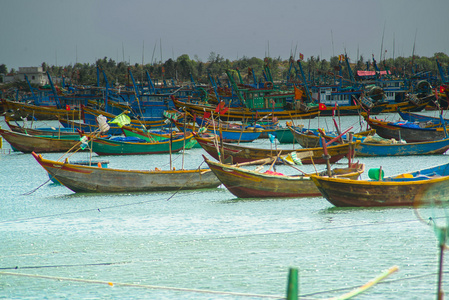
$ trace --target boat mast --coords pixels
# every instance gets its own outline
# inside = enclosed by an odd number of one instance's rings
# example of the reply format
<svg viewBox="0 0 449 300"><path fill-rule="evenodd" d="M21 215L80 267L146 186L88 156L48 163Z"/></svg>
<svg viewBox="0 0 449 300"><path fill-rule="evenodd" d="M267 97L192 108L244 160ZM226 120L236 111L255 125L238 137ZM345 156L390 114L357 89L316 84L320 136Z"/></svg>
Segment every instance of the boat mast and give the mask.
<svg viewBox="0 0 449 300"><path fill-rule="evenodd" d="M109 87L109 83L106 75L103 69L102 71L105 82L106 89L105 92L105 108L104 108L107 113L108 110L108 101Z"/></svg>
<svg viewBox="0 0 449 300"><path fill-rule="evenodd" d="M34 90L30 83L30 82L26 74L24 75L25 77L25 79L29 87L32 94L32 96L35 102L36 105L38 101L38 100L34 92Z"/></svg>
<svg viewBox="0 0 449 300"><path fill-rule="evenodd" d="M313 100L309 90L308 84L304 74L301 62L301 59L300 59L298 60L297 61L298 65L300 69L300 71L303 81L303 85L305 88L307 97L310 102L314 101ZM303 54L300 54L300 58L302 55Z"/></svg>
<svg viewBox="0 0 449 300"><path fill-rule="evenodd" d="M48 78L51 86L52 91L54 95L55 101L58 108L62 108L61 105L58 95L52 80L51 76L48 71L46 71L47 75Z"/></svg>

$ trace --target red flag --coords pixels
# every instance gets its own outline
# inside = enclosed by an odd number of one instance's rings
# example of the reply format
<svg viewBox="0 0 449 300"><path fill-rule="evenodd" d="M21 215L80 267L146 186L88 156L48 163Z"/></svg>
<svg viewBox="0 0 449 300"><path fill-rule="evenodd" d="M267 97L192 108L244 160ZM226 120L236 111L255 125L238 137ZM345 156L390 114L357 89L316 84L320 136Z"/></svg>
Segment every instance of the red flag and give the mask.
<svg viewBox="0 0 449 300"><path fill-rule="evenodd" d="M301 52L299 55L299 59L302 60L304 60L304 56Z"/></svg>
<svg viewBox="0 0 449 300"><path fill-rule="evenodd" d="M220 102L215 109L214 112L220 112L221 108L223 102Z"/></svg>
<svg viewBox="0 0 449 300"><path fill-rule="evenodd" d="M326 110L327 107L326 106L324 103L319 103L319 110L321 111Z"/></svg>
<svg viewBox="0 0 449 300"><path fill-rule="evenodd" d="M230 107L224 107L224 109L219 113L222 115L223 115L228 112L229 108Z"/></svg>
<svg viewBox="0 0 449 300"><path fill-rule="evenodd" d="M225 114L229 109L229 108L225 106L225 102L223 101L221 101L214 111L219 113L221 115Z"/></svg>
<svg viewBox="0 0 449 300"><path fill-rule="evenodd" d="M70 111L70 106L68 105L66 105L66 110L69 111Z"/></svg>
<svg viewBox="0 0 449 300"><path fill-rule="evenodd" d="M208 119L211 115L211 113L207 111L205 111L203 115L203 119Z"/></svg>

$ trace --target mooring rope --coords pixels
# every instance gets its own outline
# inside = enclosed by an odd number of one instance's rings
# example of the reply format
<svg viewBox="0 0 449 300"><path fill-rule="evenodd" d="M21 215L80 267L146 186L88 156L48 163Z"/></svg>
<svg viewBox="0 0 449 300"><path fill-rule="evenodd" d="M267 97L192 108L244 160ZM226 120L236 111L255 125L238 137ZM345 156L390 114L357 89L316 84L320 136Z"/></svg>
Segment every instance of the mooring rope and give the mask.
<svg viewBox="0 0 449 300"><path fill-rule="evenodd" d="M133 287L150 289L167 290L171 291L188 292L201 293L205 294L228 295L233 296L256 297L262 298L281 299L285 299L285 297L281 296L268 295L254 294L222 291L218 291L199 289L182 288L162 286L139 284L123 283L106 281L75 278L59 277L55 276L41 275L18 273L8 272L0 272L0 275L25 277L34 278L54 280L61 281L66 281L86 283L95 284L100 284L112 286L116 286Z"/></svg>

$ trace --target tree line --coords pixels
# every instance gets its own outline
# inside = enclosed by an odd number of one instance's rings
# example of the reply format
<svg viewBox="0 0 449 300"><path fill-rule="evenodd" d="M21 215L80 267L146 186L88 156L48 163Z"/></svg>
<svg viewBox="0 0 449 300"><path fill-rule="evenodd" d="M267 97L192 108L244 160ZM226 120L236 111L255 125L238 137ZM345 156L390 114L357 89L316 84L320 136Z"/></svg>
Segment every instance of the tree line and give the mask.
<svg viewBox="0 0 449 300"><path fill-rule="evenodd" d="M196 59L192 59L185 53L174 60L170 58L164 62L143 65L137 63L133 65L126 62L117 62L110 58L106 57L99 59L94 64L84 63L77 63L73 65L61 66L50 65L42 63L43 71L49 71L50 75L56 78L64 76L67 82L79 85L97 85L97 67L104 71L110 85L116 85L133 84L129 75L129 69L132 73L134 78L138 82L147 82L146 71L154 82L173 81L177 83L190 81L192 77L196 83L209 84L211 77L215 80L226 80L226 70L231 70L235 75L238 69L244 82L253 83L253 71L257 81L261 82L265 81L264 73L268 65L273 81L284 82L289 79L293 81L302 79L298 76L297 62L292 59L283 60L279 57L262 59L254 57L250 58L245 56L237 60L231 61L218 54L211 52L206 63ZM332 77L338 75L349 79L349 71L354 73L358 70L374 70L374 62L380 70L389 70L394 77L411 77L420 72L429 72L434 76L439 76L437 65L437 59L443 67L446 75L448 74L449 56L439 51L431 57L418 56L389 58L376 63L373 57L368 59L361 55L356 61L349 61L350 70L340 56L332 56L329 61L318 56L312 56L302 61L301 65L306 79L312 83L323 84ZM0 73L9 73L6 65L0 63ZM103 75L100 83L104 85Z"/></svg>

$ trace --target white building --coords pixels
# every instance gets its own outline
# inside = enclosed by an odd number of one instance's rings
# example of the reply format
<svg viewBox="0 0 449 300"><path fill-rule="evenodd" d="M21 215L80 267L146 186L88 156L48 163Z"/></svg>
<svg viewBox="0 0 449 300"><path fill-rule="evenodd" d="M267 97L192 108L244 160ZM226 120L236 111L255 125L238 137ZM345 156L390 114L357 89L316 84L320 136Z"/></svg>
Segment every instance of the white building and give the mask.
<svg viewBox="0 0 449 300"><path fill-rule="evenodd" d="M2 78L0 82L7 83L17 81L26 81L25 75L27 76L30 83L32 84L36 84L41 86L44 85L49 84L49 81L47 76L42 67L19 67L19 71L15 74L1 74Z"/></svg>

